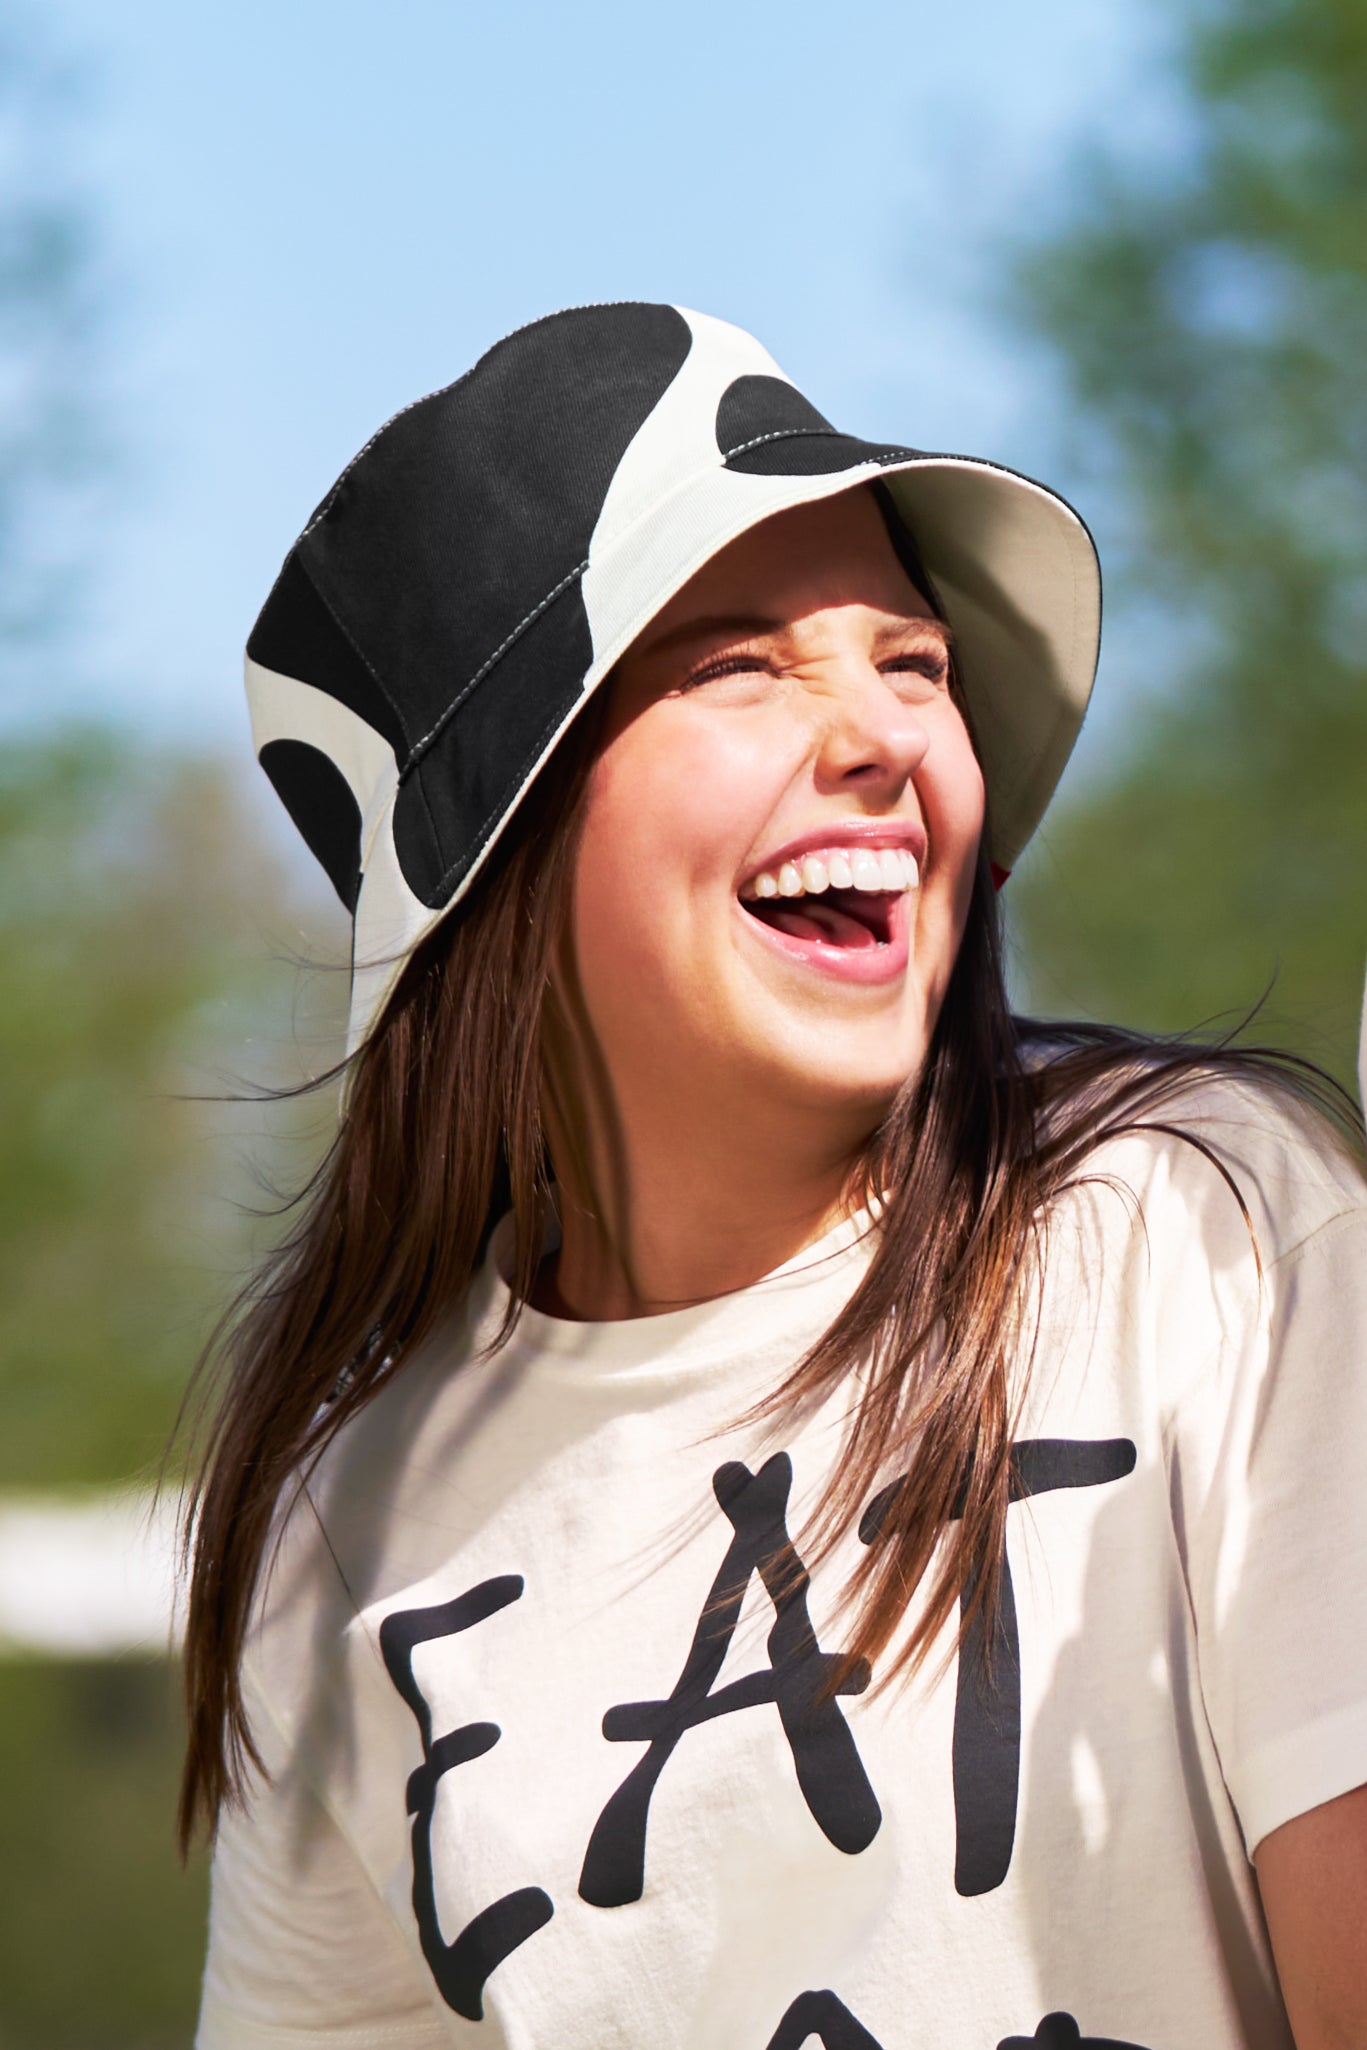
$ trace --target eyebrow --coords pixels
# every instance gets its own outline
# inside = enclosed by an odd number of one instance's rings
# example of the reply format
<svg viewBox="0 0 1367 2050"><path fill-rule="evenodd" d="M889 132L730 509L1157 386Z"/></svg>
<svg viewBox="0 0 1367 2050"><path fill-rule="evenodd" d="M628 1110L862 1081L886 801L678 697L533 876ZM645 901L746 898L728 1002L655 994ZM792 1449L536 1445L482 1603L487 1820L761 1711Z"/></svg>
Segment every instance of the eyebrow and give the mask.
<svg viewBox="0 0 1367 2050"><path fill-rule="evenodd" d="M711 614L688 619L647 643L642 653L648 657L691 641L719 637L751 638L778 633L785 629L787 622L759 615L735 614Z"/></svg>
<svg viewBox="0 0 1367 2050"><path fill-rule="evenodd" d="M717 638L754 638L791 632L792 621L753 614L709 614L689 619L648 642L641 652L646 659L693 641ZM885 640L912 630L929 630L951 648L955 638L949 623L935 616L917 614L889 620L877 629L878 638Z"/></svg>

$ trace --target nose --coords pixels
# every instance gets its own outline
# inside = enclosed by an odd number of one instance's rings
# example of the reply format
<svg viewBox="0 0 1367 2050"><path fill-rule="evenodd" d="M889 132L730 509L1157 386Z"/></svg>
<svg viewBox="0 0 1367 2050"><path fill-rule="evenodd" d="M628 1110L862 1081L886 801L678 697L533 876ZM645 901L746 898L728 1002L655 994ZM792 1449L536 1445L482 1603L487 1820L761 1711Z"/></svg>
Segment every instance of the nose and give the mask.
<svg viewBox="0 0 1367 2050"><path fill-rule="evenodd" d="M845 677L827 700L815 764L818 785L830 791L857 789L863 795L893 802L924 759L930 744L930 732L916 707L905 700L890 680L871 666L862 675Z"/></svg>

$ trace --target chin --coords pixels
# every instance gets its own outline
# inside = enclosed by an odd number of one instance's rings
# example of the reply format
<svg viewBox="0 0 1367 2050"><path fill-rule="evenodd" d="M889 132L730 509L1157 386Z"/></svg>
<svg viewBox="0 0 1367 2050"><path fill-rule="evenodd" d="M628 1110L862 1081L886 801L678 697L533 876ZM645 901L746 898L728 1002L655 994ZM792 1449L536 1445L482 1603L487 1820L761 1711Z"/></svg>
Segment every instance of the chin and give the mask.
<svg viewBox="0 0 1367 2050"><path fill-rule="evenodd" d="M925 1050L919 1046L912 1052L901 1052L878 1059L832 1061L829 1046L805 1062L784 1066L784 1091L795 1106L827 1108L834 1115L843 1109L872 1130L920 1070Z"/></svg>

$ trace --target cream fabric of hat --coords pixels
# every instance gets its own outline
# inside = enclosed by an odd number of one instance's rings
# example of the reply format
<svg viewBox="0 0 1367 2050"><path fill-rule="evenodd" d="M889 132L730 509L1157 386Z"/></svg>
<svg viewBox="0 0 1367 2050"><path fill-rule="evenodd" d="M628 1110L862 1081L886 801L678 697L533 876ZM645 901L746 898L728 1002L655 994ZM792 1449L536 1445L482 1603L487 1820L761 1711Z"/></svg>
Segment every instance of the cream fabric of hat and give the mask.
<svg viewBox="0 0 1367 2050"><path fill-rule="evenodd" d="M984 459L867 442L836 431L745 331L667 304L622 303L558 312L497 342L462 379L397 413L347 466L291 550L248 642L246 675L255 746L263 768L355 919L349 1050L365 1041L413 948L462 899L541 765L582 706L653 616L698 569L739 534L774 513L881 478L907 523L955 633L988 787L995 864L1009 871L1042 815L1077 736L1094 678L1100 633L1100 571L1087 527L1059 495Z"/></svg>

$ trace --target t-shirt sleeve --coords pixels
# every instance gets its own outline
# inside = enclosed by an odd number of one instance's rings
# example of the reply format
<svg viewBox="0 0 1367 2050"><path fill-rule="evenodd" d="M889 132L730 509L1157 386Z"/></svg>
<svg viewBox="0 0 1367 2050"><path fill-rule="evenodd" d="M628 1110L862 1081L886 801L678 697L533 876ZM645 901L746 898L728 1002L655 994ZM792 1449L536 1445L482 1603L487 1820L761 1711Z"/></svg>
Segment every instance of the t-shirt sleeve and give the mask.
<svg viewBox="0 0 1367 2050"><path fill-rule="evenodd" d="M1193 1608L1201 1689L1212 1735L1250 1857L1265 1834L1294 1817L1367 1781L1367 1213L1358 1197L1264 1267L1260 1286L1245 1254L1247 1312L1224 1319L1221 1337L1176 1420L1172 1496ZM1243 1224L1238 1220L1227 1243L1231 1273Z"/></svg>
<svg viewBox="0 0 1367 2050"><path fill-rule="evenodd" d="M246 1807L223 1812L212 1861L209 1945L196 2050L448 2050L452 2039L421 1958L412 1950L338 1825L297 1771L258 1696L248 1696L252 1731L273 1773L269 1783L253 1774Z"/></svg>

